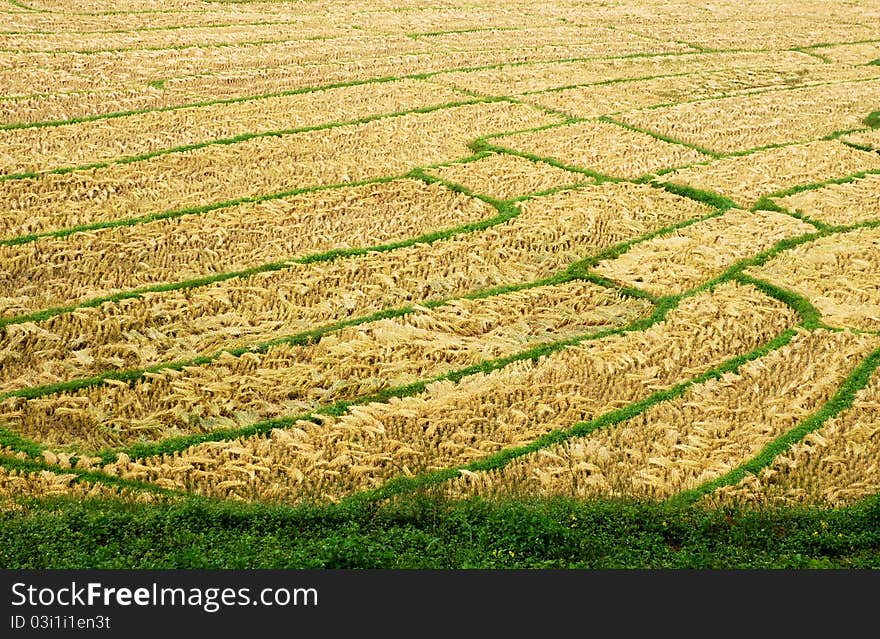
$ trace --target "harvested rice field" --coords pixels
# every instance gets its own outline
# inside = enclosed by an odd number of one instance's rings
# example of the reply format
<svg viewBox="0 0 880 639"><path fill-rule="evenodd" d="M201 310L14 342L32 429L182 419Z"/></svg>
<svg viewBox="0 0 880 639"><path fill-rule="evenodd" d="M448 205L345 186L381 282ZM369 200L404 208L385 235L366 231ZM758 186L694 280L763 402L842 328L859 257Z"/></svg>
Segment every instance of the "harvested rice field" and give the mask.
<svg viewBox="0 0 880 639"><path fill-rule="evenodd" d="M48 566L7 529L41 533L35 521L84 521L108 508L140 531L186 508L217 515L206 523L218 540L232 534L225 512L259 528L254 534L279 534L271 522L310 521L334 548L339 526L388 526L374 563L328 559L320 567L609 567L600 550L558 554L546 543L508 551L504 534L488 528L462 542L449 518L468 513L550 512L563 502L572 519L607 508L642 508L646 521L719 521L713 530L755 516L776 532L775 517L845 516L867 545L830 552L813 543L758 560L746 549L723 550L711 539L669 542L646 556L630 529L615 531L628 567L697 566L804 566L803 557L830 567L880 566L880 541L865 533L880 504L880 6L873 0L746 3L722 0L707 8L694 0L583 4L560 0L374 1L29 0L0 3L0 546L0 567L116 567L139 563L122 548L115 564L91 563L89 542L60 533L46 543L59 559ZM147 567L291 566L256 545L213 553L198 545L182 556L168 539ZM401 521L435 536L408 546L397 533ZM559 523L535 514L547 531ZM586 527L579 548L593 548Z"/></svg>

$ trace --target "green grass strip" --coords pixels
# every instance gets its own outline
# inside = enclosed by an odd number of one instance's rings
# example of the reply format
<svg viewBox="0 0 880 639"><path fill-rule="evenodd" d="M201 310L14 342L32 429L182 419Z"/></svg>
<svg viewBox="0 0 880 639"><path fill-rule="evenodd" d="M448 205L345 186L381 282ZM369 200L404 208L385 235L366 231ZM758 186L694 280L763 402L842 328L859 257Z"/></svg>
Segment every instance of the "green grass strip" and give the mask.
<svg viewBox="0 0 880 639"><path fill-rule="evenodd" d="M473 33L479 33L489 31L517 31L522 30L522 27L480 27L478 28L473 28L457 29L441 31L423 32L407 33L406 36L412 39L427 38L438 36L449 35Z"/></svg>
<svg viewBox="0 0 880 639"><path fill-rule="evenodd" d="M839 226L830 226L820 221L789 210L774 202L773 199L777 199L803 192L822 188L830 185L850 183L867 176L880 174L880 169L870 169L839 178L834 178L813 183L798 185L780 190L761 196L757 202L752 206L751 210L767 210L780 212L797 217L821 230L849 230L857 225L851 227ZM682 184L660 180L663 175L677 169L664 169L656 173L657 178L649 178L652 184L678 194L709 203L715 202L717 206L723 206L746 209L730 199L716 192L700 190ZM690 166L697 166L707 164L711 162L701 162ZM786 146L791 146L801 143L794 143Z"/></svg>
<svg viewBox="0 0 880 639"><path fill-rule="evenodd" d="M684 185L671 182L665 182L661 180L651 179L648 183L656 187L661 188L671 193L697 201L704 203L719 209L743 208L731 199L716 192L707 191Z"/></svg>
<svg viewBox="0 0 880 639"><path fill-rule="evenodd" d="M17 452L23 452L32 458L36 458L40 456L45 447L32 440L23 437L17 433L6 428L0 428L0 447L5 447L13 450ZM0 451L0 456L2 456L2 451Z"/></svg>
<svg viewBox="0 0 880 639"><path fill-rule="evenodd" d="M849 41L841 42L829 43L825 43L810 45L810 48L830 48L848 45L863 44L869 44L876 43L880 42L880 40L876 39L864 39L862 40Z"/></svg>
<svg viewBox="0 0 880 639"><path fill-rule="evenodd" d="M843 177L830 179L812 183L799 185L773 192L762 197L760 201L764 201L770 198L778 199L806 191L815 190L831 185L850 183L870 175L876 175L880 174L880 169L872 169L859 172Z"/></svg>
<svg viewBox="0 0 880 639"><path fill-rule="evenodd" d="M723 486L738 484L748 475L756 475L765 468L771 465L776 458L787 451L795 444L803 440L805 436L820 429L826 422L852 406L858 391L866 387L873 373L880 365L880 348L869 355L842 383L833 397L818 410L796 426L765 446L756 456L720 477L705 483L693 489L679 493L668 499L674 505L683 505L692 504L703 496L710 493Z"/></svg>
<svg viewBox="0 0 880 639"><path fill-rule="evenodd" d="M668 389L654 393L645 398L604 414L592 420L580 422L565 430L554 430L526 445L502 450L497 453L471 463L411 477L398 476L376 489L356 493L344 499L343 503L358 503L379 501L439 484L458 477L459 471L484 472L501 469L514 460L537 451L572 439L586 436L600 429L620 423L645 412L655 405L681 397L687 390L696 385L735 371L744 364L764 356L789 343L796 333L795 329L788 329L769 342L745 355L735 357L687 381L675 385Z"/></svg>
<svg viewBox="0 0 880 639"><path fill-rule="evenodd" d="M738 270L729 278L745 285L750 285L756 288L769 297L773 298L787 305L797 312L801 319L800 325L808 329L824 328L821 321L822 314L807 298L795 292L777 286L767 281L750 276Z"/></svg>
<svg viewBox="0 0 880 639"><path fill-rule="evenodd" d="M468 105L508 101L502 97L485 97L440 104L397 112L381 114L352 120L282 130L266 131L240 134L232 137L210 139L206 141L162 149L143 154L119 157L112 160L82 165L61 167L40 172L26 172L1 175L0 181L27 179L38 179L45 175L63 174L94 169L99 169L114 165L135 163L170 154L182 153L219 145L232 145L258 138L277 137L365 124L380 120L415 114L425 114L440 110L449 109Z"/></svg>
<svg viewBox="0 0 880 639"><path fill-rule="evenodd" d="M19 0L7 0L10 4L21 9L23 9L29 12L40 13L44 13L47 11L40 9L36 9L27 5Z"/></svg>
<svg viewBox="0 0 880 639"><path fill-rule="evenodd" d="M643 235L635 239L624 241L600 251L589 257L574 263L569 268L567 272L584 276L588 270L602 261L614 259L625 253L635 246L658 237L666 236L685 228L723 215L727 209L718 209L705 215L682 221Z"/></svg>
<svg viewBox="0 0 880 639"><path fill-rule="evenodd" d="M821 54L804 47L797 47L792 50L821 60L824 64L832 64L835 62L827 56Z"/></svg>
<svg viewBox="0 0 880 639"><path fill-rule="evenodd" d="M491 144L483 140L477 140L470 144L471 149L475 151L487 151L491 152L518 156L536 162L542 162L569 172L581 174L594 179L596 184L600 184L606 182L622 182L626 180L597 172L597 171L571 165L567 165L552 158L548 158L502 146Z"/></svg>
<svg viewBox="0 0 880 639"><path fill-rule="evenodd" d="M834 229L834 227L797 211L793 211L781 206L766 196L762 196L751 208L751 212L761 210L777 212L785 214L800 220L812 226L821 231Z"/></svg>
<svg viewBox="0 0 880 639"><path fill-rule="evenodd" d="M838 140L843 144L850 147L860 151L880 153L880 148L875 148L871 146L855 143L850 141L842 140Z"/></svg>
<svg viewBox="0 0 880 639"><path fill-rule="evenodd" d="M880 502L873 496L853 506L824 510L796 507L776 507L772 509L673 508L663 502L599 499L586 502L570 498L482 499L453 500L431 495L412 495L381 505L367 503L360 507L242 503L193 497L145 504L122 499L54 497L20 498L23 508L0 512L0 562L6 569L354 569L664 569L879 568L877 520Z"/></svg>
<svg viewBox="0 0 880 639"><path fill-rule="evenodd" d="M572 117L560 122L518 131L490 134L476 139L468 146L475 152L493 152L519 156L537 162L542 162L570 172L580 173L593 178L599 183L610 181L611 182L655 183L672 192L677 193L661 184L657 177L683 168L708 164L724 156L668 138L659 137L651 132L635 128L605 116L593 119ZM526 133L531 133L584 122L594 122L602 121L654 137L663 141L691 148L705 154L712 153L709 159L677 167L671 167L648 173L634 179L617 177L591 169L565 164L555 159L517 150L490 142L490 140ZM678 193L690 197L695 194L697 199L721 207L737 206L733 201L720 195L687 187L680 187ZM548 110L548 114L566 116L561 112ZM764 149L744 151L744 155ZM518 102L524 104L531 104L527 102Z"/></svg>
<svg viewBox="0 0 880 639"><path fill-rule="evenodd" d="M541 95L545 94L565 91L573 89L588 88L588 87L640 82L651 80L672 78L692 75L696 72L690 71L685 72L671 73L644 76L616 78L605 80L581 83L528 91L518 94L520 97L525 96Z"/></svg>

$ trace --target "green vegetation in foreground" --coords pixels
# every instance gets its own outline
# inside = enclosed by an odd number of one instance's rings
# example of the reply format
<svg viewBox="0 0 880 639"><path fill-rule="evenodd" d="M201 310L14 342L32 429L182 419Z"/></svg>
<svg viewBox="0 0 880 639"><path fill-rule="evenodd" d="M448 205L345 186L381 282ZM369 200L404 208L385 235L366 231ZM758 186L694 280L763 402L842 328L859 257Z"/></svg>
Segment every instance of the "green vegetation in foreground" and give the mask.
<svg viewBox="0 0 880 639"><path fill-rule="evenodd" d="M481 499L451 501L426 494L398 499L384 505L311 506L289 507L237 504L192 498L155 505L144 505L105 499L77 500L53 498L24 502L25 510L0 512L0 567L5 569L166 568L254 569L259 568L401 568L424 569L477 568L598 568L653 569L880 568L880 496L852 507L832 510L797 508L757 510L684 507L667 504L608 500L585 502L563 499L489 502Z"/></svg>

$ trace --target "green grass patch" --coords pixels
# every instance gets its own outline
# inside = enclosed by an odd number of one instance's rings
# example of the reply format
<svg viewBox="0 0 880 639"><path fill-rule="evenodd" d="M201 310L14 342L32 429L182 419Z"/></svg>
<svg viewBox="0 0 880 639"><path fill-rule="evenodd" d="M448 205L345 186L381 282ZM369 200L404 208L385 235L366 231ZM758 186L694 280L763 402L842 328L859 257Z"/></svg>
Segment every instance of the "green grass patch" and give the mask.
<svg viewBox="0 0 880 639"><path fill-rule="evenodd" d="M0 567L7 569L166 569L170 568L279 569L397 568L402 569L499 569L596 568L637 569L880 568L880 500L875 498L850 508L827 511L803 509L747 510L711 510L657 503L605 500L582 502L567 500L450 501L428 495L416 495L380 506L368 505L284 507L227 503L193 499L146 505L107 499L76 500L59 498L26 501L24 510L0 512Z"/></svg>

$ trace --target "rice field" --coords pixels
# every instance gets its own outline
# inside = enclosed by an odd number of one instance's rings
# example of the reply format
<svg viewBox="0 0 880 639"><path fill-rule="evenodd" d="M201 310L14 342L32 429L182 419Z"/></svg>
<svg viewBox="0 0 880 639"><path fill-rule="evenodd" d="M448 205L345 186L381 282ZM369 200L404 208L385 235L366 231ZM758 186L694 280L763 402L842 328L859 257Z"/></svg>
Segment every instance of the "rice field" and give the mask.
<svg viewBox="0 0 880 639"><path fill-rule="evenodd" d="M626 499L717 508L853 507L877 496L880 338L880 6L875 2L762 2L743 16L739 2L714 2L709 19L698 2L529 3L520 0L348 2L28 0L0 3L0 511L20 512L39 498L101 499L149 506L165 499L253 503L270 508L390 502L430 492L446 499Z"/></svg>

